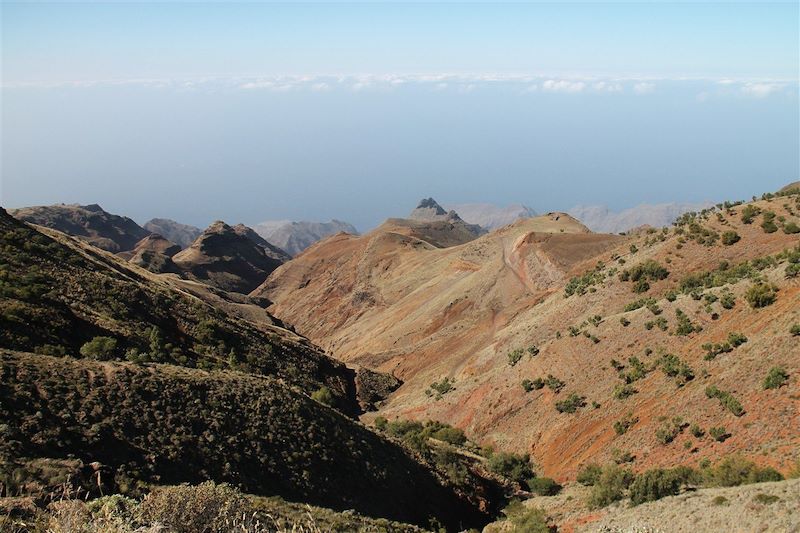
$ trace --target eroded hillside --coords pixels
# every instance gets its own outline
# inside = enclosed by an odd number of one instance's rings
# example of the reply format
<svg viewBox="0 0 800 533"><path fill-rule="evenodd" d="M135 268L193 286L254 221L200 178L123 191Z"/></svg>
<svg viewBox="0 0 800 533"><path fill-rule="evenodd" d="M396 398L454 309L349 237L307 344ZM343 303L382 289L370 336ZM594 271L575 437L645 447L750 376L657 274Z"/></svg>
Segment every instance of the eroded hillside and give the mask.
<svg viewBox="0 0 800 533"><path fill-rule="evenodd" d="M521 221L465 244L444 248L420 236L412 236L390 223L362 237L336 236L316 245L300 257L276 270L257 293L275 302L271 310L342 360L367 364L400 377L405 383L380 410L388 418L438 419L456 425L478 440L518 452L529 452L548 475L569 480L581 464L619 459L633 462L635 468L694 462L738 451L783 470L796 459L800 442L797 387L800 356L795 324L800 323L800 287L798 282L800 198L796 193L740 205L726 204L693 217L684 215L673 229L644 231L626 237L593 234L566 215L557 214ZM777 388L763 387L769 374L786 375Z"/></svg>

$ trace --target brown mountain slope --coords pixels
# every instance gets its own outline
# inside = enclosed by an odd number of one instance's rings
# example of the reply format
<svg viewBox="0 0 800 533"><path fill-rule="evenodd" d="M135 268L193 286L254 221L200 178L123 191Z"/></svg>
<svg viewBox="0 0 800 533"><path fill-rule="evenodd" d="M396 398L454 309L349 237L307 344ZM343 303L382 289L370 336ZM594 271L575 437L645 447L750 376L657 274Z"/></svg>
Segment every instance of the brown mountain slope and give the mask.
<svg viewBox="0 0 800 533"><path fill-rule="evenodd" d="M193 226L179 223L170 219L158 218L154 218L144 224L143 228L150 232L159 234L177 244L182 248L189 247L202 232L202 230Z"/></svg>
<svg viewBox="0 0 800 533"><path fill-rule="evenodd" d="M51 228L80 238L102 249L113 252L132 250L139 241L147 236L150 232L137 224L129 218L112 214L105 211L97 204L83 206L75 204L56 204L58 205L29 207L9 210L10 215L27 222Z"/></svg>
<svg viewBox="0 0 800 533"><path fill-rule="evenodd" d="M231 227L221 221L217 221L208 227L195 241L190 247L173 256L174 263L191 278L199 280L221 289L245 294L251 291L264 281L269 273L279 266L283 261L274 251L251 239L249 232L262 241L260 237L244 226Z"/></svg>
<svg viewBox="0 0 800 533"><path fill-rule="evenodd" d="M258 292L275 301L272 311L341 359L365 363L395 374L405 382L381 409L386 417L432 418L457 425L477 439L504 449L531 453L547 474L565 480L583 463L610 461L615 449L633 454L635 469L695 461L739 451L783 469L797 456L800 440L797 386L800 369L800 349L789 328L800 321L800 286L786 266L800 260L798 252L762 259L799 243L791 223L798 223L798 195L713 210L693 219L685 216L675 230L624 237L590 234L573 219L556 215L522 221L463 245L443 250L396 232L376 231L362 238L334 237L274 272ZM642 269L653 278L642 294L633 293L636 283L619 279L620 272L652 260L669 270L665 280L657 269ZM744 295L762 277L779 288L774 304L752 309ZM744 334L748 342L706 360L704 343L724 343L731 332ZM789 374L788 384L776 390L764 390L761 383L772 367L780 367ZM651 296L656 304L625 312L627 304ZM617 434L613 425L629 415L633 421L625 434ZM453 389L437 395L429 389L447 377ZM740 241L723 246L720 236L725 231L737 231ZM697 288L684 277L713 270ZM731 435L720 442L708 436L713 426ZM736 263L760 259L743 267L718 270L721 262ZM748 225L741 221L744 210L761 210ZM694 438L685 424L697 424L705 436ZM539 389L535 379L550 376L549 386ZM668 423L676 416L684 418L674 430ZM746 412L734 414L737 400ZM733 298L731 310L720 304ZM527 393L521 383L531 379Z"/></svg>

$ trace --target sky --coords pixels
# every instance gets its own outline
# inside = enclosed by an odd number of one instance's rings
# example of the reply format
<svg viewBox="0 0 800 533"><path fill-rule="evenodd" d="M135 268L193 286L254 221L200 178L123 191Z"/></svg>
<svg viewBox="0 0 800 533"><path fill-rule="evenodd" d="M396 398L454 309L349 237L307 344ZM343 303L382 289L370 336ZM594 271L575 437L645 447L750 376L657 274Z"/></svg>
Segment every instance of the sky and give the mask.
<svg viewBox="0 0 800 533"><path fill-rule="evenodd" d="M643 203L716 201L746 198L800 179L799 10L797 2L635 3L291 3L2 2L0 206L13 207L61 202L95 203L141 222L163 216L202 227L215 219L252 224L269 219L320 220L343 219L364 230L391 216L403 216L423 197L432 196L444 204L474 202L523 203L539 211L564 210L577 204L605 204L617 210Z"/></svg>

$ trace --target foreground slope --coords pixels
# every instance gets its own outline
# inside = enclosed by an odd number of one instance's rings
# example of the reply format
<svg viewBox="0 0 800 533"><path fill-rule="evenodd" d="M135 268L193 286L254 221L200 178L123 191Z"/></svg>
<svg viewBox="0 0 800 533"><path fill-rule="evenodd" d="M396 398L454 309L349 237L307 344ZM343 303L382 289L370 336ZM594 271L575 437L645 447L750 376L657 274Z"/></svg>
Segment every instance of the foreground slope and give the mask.
<svg viewBox="0 0 800 533"><path fill-rule="evenodd" d="M567 480L586 462L632 461L636 469L714 459L737 451L783 470L797 458L799 446L797 391L800 356L794 325L800 322L800 289L797 275L800 202L797 194L740 205L726 204L693 217L684 216L673 230L646 231L627 237L591 234L572 218L558 214L521 221L466 244L444 249L386 228L360 238L336 237L321 243L296 260L276 270L258 292L275 302L271 310L342 360L361 362L395 374L405 382L381 409L386 417L441 420L462 427L470 436L501 449L530 453L548 475ZM764 380L772 373L788 376L775 388L764 388ZM771 295L753 308L747 297L755 291Z"/></svg>
<svg viewBox="0 0 800 533"><path fill-rule="evenodd" d="M258 308L241 295L237 299L175 276L159 276L133 266L115 256L54 231L41 232L0 210L0 405L3 437L0 447L0 493L51 496L67 478L64 471L84 479L88 491L102 482L110 485L100 490L139 493L150 485L208 480L231 482L256 495L272 495L422 524L432 517L452 528L479 525L488 519L484 510L495 506L477 485L453 485L444 474L395 443L378 436L347 416L358 412L359 375L261 311L263 318L243 318Z"/></svg>
<svg viewBox="0 0 800 533"><path fill-rule="evenodd" d="M58 469L54 460L80 459L86 465L99 460L105 468L102 491L130 490L139 482L166 484L212 480L231 483L252 494L273 495L337 509L355 509L364 514L424 524L433 516L452 528L480 525L486 516L401 447L388 441L336 411L300 394L278 379L233 372L210 372L167 365L138 366L128 363L83 361L0 350L0 413L4 422L4 439L0 447L2 483L15 490L24 471L30 484L37 478L36 458L49 457L51 472Z"/></svg>

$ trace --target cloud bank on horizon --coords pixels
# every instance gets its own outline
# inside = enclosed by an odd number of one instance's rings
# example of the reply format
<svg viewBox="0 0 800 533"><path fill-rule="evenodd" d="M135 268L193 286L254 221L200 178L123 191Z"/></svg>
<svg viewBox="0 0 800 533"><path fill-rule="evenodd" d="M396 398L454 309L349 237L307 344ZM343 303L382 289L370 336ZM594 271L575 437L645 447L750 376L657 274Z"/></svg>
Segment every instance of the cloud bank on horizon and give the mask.
<svg viewBox="0 0 800 533"><path fill-rule="evenodd" d="M606 204L617 210L640 203L685 202L745 198L798 179L800 172L798 2L758 3L448 3L444 4L350 3L11 3L2 4L2 147L0 205L15 206L61 202L96 203L142 220L165 216L200 226L216 218L252 223L269 219L322 220L341 217L364 229L391 215L402 215L423 195L458 203L530 204L538 210L565 209L577 204Z"/></svg>

